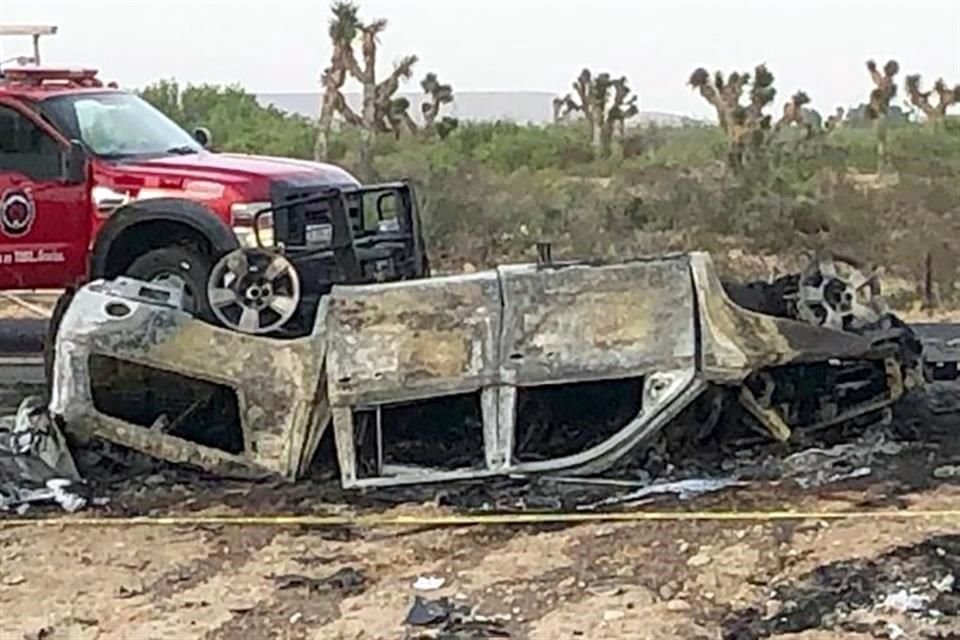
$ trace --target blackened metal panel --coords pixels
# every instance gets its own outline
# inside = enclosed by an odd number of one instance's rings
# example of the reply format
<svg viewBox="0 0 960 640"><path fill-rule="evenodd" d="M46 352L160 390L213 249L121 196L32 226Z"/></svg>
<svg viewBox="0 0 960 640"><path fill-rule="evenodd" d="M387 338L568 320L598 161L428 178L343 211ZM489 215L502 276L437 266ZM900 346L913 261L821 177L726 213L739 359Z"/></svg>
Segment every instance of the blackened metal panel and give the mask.
<svg viewBox="0 0 960 640"><path fill-rule="evenodd" d="M801 321L753 312L735 304L725 292L708 253L690 253L690 262L698 301L701 330L702 366L707 381L723 384L738 384L751 373L761 369L793 363L819 362L831 359L879 357L871 339L857 334L814 326Z"/></svg>
<svg viewBox="0 0 960 640"><path fill-rule="evenodd" d="M475 274L384 284L334 287L329 298L327 358L330 402L334 406L374 404L402 401L476 390L495 381L501 306L498 280L495 271Z"/></svg>
<svg viewBox="0 0 960 640"><path fill-rule="evenodd" d="M650 372L694 368L696 360L696 306L688 260L684 257L668 257L600 266L580 265L540 268L533 266L508 266L499 268L504 300L504 315L501 342L502 381L520 386L582 381L643 375Z"/></svg>

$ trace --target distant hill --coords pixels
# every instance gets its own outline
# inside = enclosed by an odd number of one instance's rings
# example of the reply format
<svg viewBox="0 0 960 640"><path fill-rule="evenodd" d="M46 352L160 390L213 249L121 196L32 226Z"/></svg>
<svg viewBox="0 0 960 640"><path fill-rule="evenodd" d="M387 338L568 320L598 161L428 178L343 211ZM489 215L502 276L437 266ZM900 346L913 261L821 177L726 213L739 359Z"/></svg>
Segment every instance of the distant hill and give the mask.
<svg viewBox="0 0 960 640"><path fill-rule="evenodd" d="M552 119L552 102L554 95L546 92L460 92L455 94L455 101L445 107L442 113L463 120L508 120L520 123L546 123ZM316 117L319 111L322 93L307 93L258 94L257 98L263 104L272 104L280 109L309 117ZM425 100L421 93L402 93L397 96L406 97L414 107L409 110L416 121L421 119L418 106ZM348 93L344 95L351 108L360 113L362 105L362 96L358 93Z"/></svg>
<svg viewBox="0 0 960 640"><path fill-rule="evenodd" d="M491 92L457 92L453 103L444 107L443 114L467 121L486 121L505 120L523 124L545 124L552 121L552 102L556 94L545 92ZM266 93L256 95L261 104L274 106L287 112L313 118L318 115L322 93ZM679 126L700 122L684 116L659 112L642 112L630 123L641 124L655 123L661 126ZM424 95L417 93L402 93L398 95L407 98L414 107L410 111L414 119L418 121L422 118L417 106L424 101ZM358 93L348 93L344 96L351 108L360 113L362 104L362 96Z"/></svg>

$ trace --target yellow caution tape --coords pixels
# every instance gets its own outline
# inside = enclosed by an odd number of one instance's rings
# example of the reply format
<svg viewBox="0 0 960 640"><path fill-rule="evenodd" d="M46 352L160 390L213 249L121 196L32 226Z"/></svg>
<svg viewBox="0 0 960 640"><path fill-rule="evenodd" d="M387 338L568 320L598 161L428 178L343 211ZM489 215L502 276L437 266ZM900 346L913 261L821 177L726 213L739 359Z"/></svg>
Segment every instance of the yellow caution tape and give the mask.
<svg viewBox="0 0 960 640"><path fill-rule="evenodd" d="M22 518L0 519L0 528L31 525L36 526L182 526L215 525L266 526L310 526L319 527L352 526L369 527L422 526L451 527L481 525L509 525L604 522L723 521L847 520L910 519L953 519L960 527L960 509L944 510L830 511L725 511L673 512L668 511L543 513L465 514L409 516L376 514L345 516L305 515L275 515L255 516L233 515L191 516L82 517Z"/></svg>

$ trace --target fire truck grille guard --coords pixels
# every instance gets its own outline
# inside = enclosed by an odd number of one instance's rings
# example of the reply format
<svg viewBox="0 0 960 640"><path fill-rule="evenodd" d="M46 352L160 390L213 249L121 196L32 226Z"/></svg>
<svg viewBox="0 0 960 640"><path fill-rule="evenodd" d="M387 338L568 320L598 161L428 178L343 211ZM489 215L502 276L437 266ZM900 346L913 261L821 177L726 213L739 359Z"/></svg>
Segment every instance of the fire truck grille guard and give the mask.
<svg viewBox="0 0 960 640"><path fill-rule="evenodd" d="M275 242L300 271L306 297L326 294L334 284L385 282L426 276L424 250L412 189L407 183L389 183L359 187L307 186L277 182L272 189L272 208L257 213L256 225L262 216L272 215Z"/></svg>

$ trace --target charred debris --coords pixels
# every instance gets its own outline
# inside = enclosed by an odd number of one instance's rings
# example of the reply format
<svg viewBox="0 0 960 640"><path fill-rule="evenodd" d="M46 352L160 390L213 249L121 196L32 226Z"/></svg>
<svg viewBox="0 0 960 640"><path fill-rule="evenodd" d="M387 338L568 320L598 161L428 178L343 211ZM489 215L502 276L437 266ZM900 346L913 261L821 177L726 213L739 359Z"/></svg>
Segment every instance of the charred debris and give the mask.
<svg viewBox="0 0 960 640"><path fill-rule="evenodd" d="M201 320L181 310L177 290L128 279L92 282L77 291L60 322L48 405L49 419L79 443L95 438L160 459L231 477L304 477L310 468L337 477L345 489L519 477L590 478L654 478L675 456L713 453L704 443L728 436L775 443L802 443L819 434L890 425L894 403L931 380L956 378L956 363L946 342L924 346L916 332L885 307L878 279L849 262L822 255L805 270L767 282L721 282L708 253L689 253L611 263L555 263L543 247L540 261L470 274L335 284L313 305L299 335L256 335Z"/></svg>

